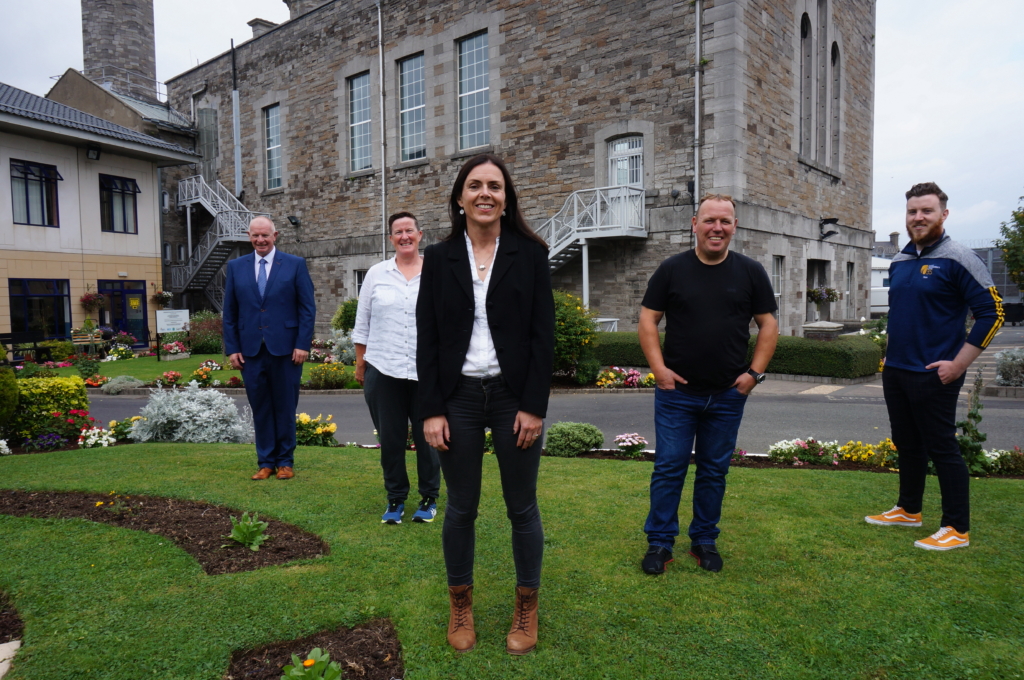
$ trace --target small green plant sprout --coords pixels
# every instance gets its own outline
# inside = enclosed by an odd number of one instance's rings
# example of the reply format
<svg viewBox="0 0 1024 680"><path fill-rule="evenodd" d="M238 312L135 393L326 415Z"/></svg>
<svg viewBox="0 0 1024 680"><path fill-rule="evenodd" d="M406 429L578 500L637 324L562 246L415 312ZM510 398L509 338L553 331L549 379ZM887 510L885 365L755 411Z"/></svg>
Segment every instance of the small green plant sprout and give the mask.
<svg viewBox="0 0 1024 680"><path fill-rule="evenodd" d="M341 676L342 671L340 665L336 662L330 662L330 656L319 648L315 648L309 654L305 661L300 661L297 655L292 655L292 665L283 667L284 674L281 680L294 680L298 679L309 680L338 680Z"/></svg>
<svg viewBox="0 0 1024 680"><path fill-rule="evenodd" d="M232 529L231 534L223 537L232 540L254 551L258 551L261 544L271 537L264 533L269 526L268 522L260 521L256 512L250 517L248 512L244 512L240 520L231 515ZM230 547L225 545L221 548Z"/></svg>

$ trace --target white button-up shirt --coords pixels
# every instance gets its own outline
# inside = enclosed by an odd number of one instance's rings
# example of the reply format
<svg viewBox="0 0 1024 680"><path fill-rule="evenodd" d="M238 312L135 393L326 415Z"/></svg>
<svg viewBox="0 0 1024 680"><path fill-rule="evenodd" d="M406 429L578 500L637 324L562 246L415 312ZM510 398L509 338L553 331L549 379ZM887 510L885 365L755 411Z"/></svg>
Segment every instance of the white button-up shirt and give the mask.
<svg viewBox="0 0 1024 680"><path fill-rule="evenodd" d="M469 377L483 377L499 375L501 371L488 323L486 304L486 297L500 238L496 239L494 253L487 267L485 280L481 280L478 275L478 271L472 244L467 233L465 235L474 296L474 323L468 351L462 369L462 374Z"/></svg>
<svg viewBox="0 0 1024 680"><path fill-rule="evenodd" d="M415 313L421 278L418 274L408 281L399 269L394 257L370 268L367 272L360 292L356 320L352 335L353 343L366 345L364 359L384 374L398 379L417 380L416 363L417 333Z"/></svg>
<svg viewBox="0 0 1024 680"><path fill-rule="evenodd" d="M253 253L255 257L255 263L254 270L257 282L259 278L260 260L262 259L266 259L265 270L268 281L269 281L270 274L273 263L274 256L276 252L276 247L272 247L271 251L263 258L260 257L258 253Z"/></svg>

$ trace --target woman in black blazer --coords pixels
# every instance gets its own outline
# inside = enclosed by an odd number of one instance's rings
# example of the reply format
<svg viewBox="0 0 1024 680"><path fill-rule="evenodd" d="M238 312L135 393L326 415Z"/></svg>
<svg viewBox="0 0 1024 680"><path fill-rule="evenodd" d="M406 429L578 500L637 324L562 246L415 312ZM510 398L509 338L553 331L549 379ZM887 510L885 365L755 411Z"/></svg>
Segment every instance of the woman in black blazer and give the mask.
<svg viewBox="0 0 1024 680"><path fill-rule="evenodd" d="M486 153L469 160L458 173L448 207L453 230L444 240L425 249L417 311L418 342L417 366L425 439L438 451L448 493L442 539L450 596L449 644L462 653L471 650L476 642L472 613L474 527L480 495L485 428L490 426L511 528L517 583L513 624L505 645L511 655L532 652L537 640L537 600L544 540L536 493L542 433L550 389L554 348L554 308L546 245L529 227L521 214L513 181L501 159Z"/></svg>

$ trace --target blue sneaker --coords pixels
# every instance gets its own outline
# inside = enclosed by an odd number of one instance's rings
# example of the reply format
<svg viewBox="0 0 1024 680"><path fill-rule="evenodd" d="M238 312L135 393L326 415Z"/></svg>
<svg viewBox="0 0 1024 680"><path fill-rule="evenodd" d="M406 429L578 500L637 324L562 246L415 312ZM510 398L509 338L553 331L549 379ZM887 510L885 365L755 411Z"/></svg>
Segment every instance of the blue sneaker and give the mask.
<svg viewBox="0 0 1024 680"><path fill-rule="evenodd" d="M404 502L394 501L389 501L387 509L383 515L381 521L382 523L394 525L401 524L404 511Z"/></svg>
<svg viewBox="0 0 1024 680"><path fill-rule="evenodd" d="M415 513L412 518L414 522L425 523L432 522L436 516L437 512L437 508L436 499L429 497L423 497Z"/></svg>

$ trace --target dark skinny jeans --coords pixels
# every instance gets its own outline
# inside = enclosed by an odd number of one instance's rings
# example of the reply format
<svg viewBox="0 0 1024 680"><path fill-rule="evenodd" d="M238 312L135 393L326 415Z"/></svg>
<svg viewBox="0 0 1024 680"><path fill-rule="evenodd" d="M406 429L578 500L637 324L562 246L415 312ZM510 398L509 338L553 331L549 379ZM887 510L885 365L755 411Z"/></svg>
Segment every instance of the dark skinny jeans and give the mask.
<svg viewBox="0 0 1024 680"><path fill-rule="evenodd" d="M512 546L518 586L537 588L540 584L544 539L536 492L542 437L526 450L516 447L517 435L512 432L520 401L508 388L501 376L483 379L464 377L447 403L447 418L450 434L449 451L438 453L448 494L442 536L442 544L450 586L472 585L475 547L475 525L480 501L485 427L490 427L508 516L512 526Z"/></svg>

